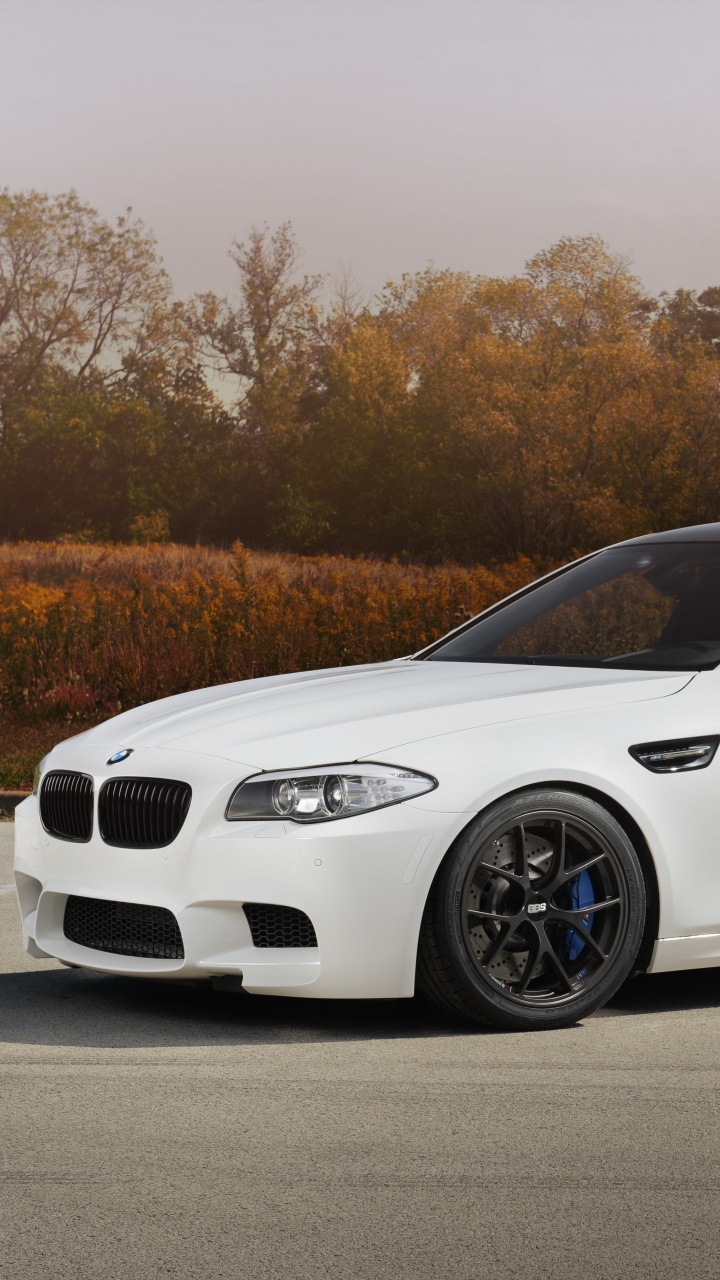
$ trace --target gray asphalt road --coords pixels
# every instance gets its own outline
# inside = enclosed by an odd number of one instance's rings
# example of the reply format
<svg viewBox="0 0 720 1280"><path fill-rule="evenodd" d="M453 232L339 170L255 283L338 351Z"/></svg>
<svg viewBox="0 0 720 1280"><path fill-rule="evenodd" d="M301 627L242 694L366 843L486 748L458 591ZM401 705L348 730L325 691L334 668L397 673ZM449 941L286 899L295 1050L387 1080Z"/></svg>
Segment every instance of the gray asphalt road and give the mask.
<svg viewBox="0 0 720 1280"><path fill-rule="evenodd" d="M572 1031L525 1035L472 1032L429 1014L413 1002L345 1004L245 998L102 977L24 958L12 894L0 892L0 1276L5 1280L181 1280L340 1280L521 1278L712 1277L720 1276L718 1107L720 971L635 980L606 1010ZM0 825L0 886L10 884L11 824Z"/></svg>

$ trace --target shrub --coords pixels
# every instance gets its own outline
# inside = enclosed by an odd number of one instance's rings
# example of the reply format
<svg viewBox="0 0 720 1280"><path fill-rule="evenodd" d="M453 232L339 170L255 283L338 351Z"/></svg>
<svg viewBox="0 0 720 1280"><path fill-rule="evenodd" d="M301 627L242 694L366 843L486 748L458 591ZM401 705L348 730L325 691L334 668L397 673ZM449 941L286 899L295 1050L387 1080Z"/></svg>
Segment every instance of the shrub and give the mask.
<svg viewBox="0 0 720 1280"><path fill-rule="evenodd" d="M192 688L289 671L379 661L414 652L536 575L533 563L523 558L495 568L428 567L337 557L309 557L255 554L238 544L228 553L171 545L121 547L84 544L28 544L0 545L0 706L15 713L24 709L33 719L92 718Z"/></svg>

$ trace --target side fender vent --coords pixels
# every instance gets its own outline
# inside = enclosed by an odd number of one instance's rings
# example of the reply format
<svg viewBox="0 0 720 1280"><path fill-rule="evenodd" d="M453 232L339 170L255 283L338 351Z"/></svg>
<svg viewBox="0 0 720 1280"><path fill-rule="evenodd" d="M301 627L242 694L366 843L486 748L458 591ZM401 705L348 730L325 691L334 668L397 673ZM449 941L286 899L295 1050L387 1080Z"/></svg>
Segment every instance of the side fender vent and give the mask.
<svg viewBox="0 0 720 1280"><path fill-rule="evenodd" d="M629 748L630 755L647 769L655 773L669 773L686 772L708 767L715 756L720 740L720 735L700 735L699 737L635 745Z"/></svg>

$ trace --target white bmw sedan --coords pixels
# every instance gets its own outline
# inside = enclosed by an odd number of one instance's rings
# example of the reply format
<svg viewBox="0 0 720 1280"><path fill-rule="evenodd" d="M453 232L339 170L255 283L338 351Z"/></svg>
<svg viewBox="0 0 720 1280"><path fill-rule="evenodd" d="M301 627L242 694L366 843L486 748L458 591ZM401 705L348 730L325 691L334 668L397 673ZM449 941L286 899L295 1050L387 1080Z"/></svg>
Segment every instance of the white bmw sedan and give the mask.
<svg viewBox="0 0 720 1280"><path fill-rule="evenodd" d="M171 979L206 979L253 993L326 998L400 998L421 990L439 1005L470 1020L518 1029L565 1027L601 1006L630 974L720 965L720 792L715 757L720 726L720 523L645 537L597 552L518 592L412 658L365 666L263 678L180 695L129 711L55 748L38 767L35 791L16 811L15 877L26 947L31 955L112 974Z"/></svg>

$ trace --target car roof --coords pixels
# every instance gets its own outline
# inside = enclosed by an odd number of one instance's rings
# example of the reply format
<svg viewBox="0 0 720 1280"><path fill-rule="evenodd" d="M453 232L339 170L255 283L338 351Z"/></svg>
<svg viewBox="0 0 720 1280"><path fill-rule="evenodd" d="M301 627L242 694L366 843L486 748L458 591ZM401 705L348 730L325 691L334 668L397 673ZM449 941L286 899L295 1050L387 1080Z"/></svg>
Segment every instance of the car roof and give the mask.
<svg viewBox="0 0 720 1280"><path fill-rule="evenodd" d="M680 542L703 542L707 543L720 542L720 523L699 524L683 528L645 535L613 545L623 546L643 545L649 543L667 542L671 543Z"/></svg>

